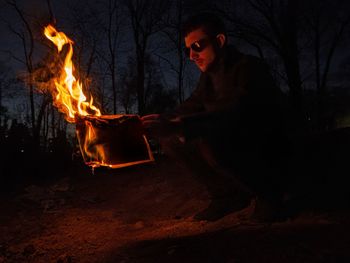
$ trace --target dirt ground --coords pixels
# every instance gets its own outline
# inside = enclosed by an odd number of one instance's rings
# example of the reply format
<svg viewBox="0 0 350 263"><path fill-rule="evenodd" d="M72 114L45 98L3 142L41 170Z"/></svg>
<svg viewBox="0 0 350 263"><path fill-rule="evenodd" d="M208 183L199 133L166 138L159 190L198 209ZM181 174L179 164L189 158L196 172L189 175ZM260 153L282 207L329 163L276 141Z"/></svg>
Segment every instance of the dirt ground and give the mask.
<svg viewBox="0 0 350 263"><path fill-rule="evenodd" d="M225 262L229 263L248 262L350 262L350 217L347 210L320 211L306 210L285 222L266 224L253 223L248 219L242 219L242 215L250 215L253 204L239 215L231 214L215 222L198 222L193 220L193 215L207 206L209 201L207 192L193 177L186 168L166 157L159 157L154 164L148 164L114 170L98 168L93 175L90 168L83 165L79 165L62 177L49 183L28 185L23 191L4 195L0 201L0 262L85 262L89 263L122 262Z"/></svg>

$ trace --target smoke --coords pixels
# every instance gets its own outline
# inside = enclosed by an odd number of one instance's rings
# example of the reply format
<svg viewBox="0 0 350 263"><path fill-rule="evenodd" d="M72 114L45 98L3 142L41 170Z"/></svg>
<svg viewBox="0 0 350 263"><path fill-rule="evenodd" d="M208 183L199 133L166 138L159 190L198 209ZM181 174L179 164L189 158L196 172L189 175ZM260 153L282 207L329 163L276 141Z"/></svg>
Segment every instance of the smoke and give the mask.
<svg viewBox="0 0 350 263"><path fill-rule="evenodd" d="M55 85L55 81L60 75L63 69L64 61L63 62L64 55L58 54L55 49L51 49L42 60L34 65L31 70L25 71L27 72L22 72L18 73L17 78L28 86L34 87L36 93L46 94L50 93L54 97L57 93Z"/></svg>

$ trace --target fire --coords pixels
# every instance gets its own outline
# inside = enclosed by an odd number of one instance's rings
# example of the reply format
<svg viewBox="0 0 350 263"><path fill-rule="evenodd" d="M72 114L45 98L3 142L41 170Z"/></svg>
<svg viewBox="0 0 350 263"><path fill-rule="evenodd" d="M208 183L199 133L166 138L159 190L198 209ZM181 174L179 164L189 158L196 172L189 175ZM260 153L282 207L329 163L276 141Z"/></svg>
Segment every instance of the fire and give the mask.
<svg viewBox="0 0 350 263"><path fill-rule="evenodd" d="M85 163L92 167L105 166L111 168L118 168L155 161L150 147L144 134L140 118L136 115L104 115L99 117L89 116L77 118L76 127L77 135L80 147Z"/></svg>
<svg viewBox="0 0 350 263"><path fill-rule="evenodd" d="M54 87L52 95L54 98L54 105L62 112L66 114L66 121L76 124L76 132L78 139L81 153L84 159L85 163L92 167L105 166L112 168L117 168L154 161L151 150L143 131L142 123L137 115L107 115L101 116L100 110L94 105L92 95L89 103L83 92L83 88L82 84L74 75L74 65L72 59L74 42L62 32L58 32L52 25L48 25L44 30L45 36L56 45L58 53L64 57L64 62L62 66L58 65L58 75L53 78ZM64 45L68 45L67 53L62 53Z"/></svg>
<svg viewBox="0 0 350 263"><path fill-rule="evenodd" d="M54 95L54 105L62 112L66 114L67 121L74 123L76 115L85 116L101 116L101 112L97 107L93 105L93 99L92 95L89 103L83 92L83 88L82 84L74 75L74 65L72 60L73 52L73 44L75 43L62 32L58 32L52 25L45 26L44 32L45 36L56 45L58 53L62 52L63 46L68 45L68 51L65 57L63 66L59 76L54 79L57 94Z"/></svg>

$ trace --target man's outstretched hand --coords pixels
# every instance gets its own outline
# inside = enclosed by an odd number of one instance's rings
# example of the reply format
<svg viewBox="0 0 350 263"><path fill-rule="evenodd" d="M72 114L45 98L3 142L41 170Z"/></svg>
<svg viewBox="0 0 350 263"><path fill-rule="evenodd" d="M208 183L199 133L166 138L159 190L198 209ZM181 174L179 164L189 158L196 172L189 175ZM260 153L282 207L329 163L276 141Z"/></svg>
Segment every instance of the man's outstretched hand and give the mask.
<svg viewBox="0 0 350 263"><path fill-rule="evenodd" d="M180 118L168 119L159 114L149 114L151 115L146 115L140 118L147 133L150 137L156 137L160 138L167 137L175 135L181 136L182 130L182 123Z"/></svg>

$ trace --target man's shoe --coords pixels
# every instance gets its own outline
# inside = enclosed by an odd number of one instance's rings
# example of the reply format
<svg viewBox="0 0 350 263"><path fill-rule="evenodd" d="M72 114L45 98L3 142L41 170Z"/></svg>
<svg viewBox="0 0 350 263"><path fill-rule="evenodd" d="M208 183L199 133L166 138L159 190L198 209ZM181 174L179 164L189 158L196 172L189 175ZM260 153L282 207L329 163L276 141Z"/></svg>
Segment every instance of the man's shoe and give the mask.
<svg viewBox="0 0 350 263"><path fill-rule="evenodd" d="M193 218L197 221L208 221L213 222L218 220L229 214L240 211L250 205L251 200L251 196L247 194L241 194L238 198L237 196L233 197L228 197L212 198L211 202L207 208L200 212L196 214Z"/></svg>

